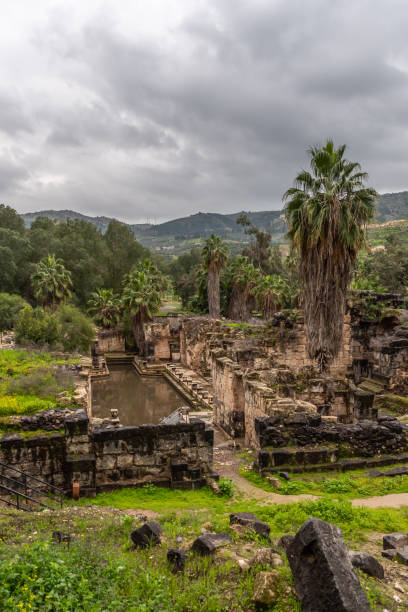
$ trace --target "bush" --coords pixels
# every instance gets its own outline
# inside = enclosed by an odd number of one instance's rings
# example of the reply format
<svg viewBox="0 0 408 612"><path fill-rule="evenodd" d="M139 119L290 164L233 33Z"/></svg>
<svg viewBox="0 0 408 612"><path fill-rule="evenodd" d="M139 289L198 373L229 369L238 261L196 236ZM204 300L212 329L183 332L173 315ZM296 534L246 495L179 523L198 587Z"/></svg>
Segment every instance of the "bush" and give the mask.
<svg viewBox="0 0 408 612"><path fill-rule="evenodd" d="M77 350L84 353L89 352L92 343L94 339L95 333L94 326L91 320L76 307L69 305L63 305L57 313L58 320L61 330L61 339L64 350L71 352Z"/></svg>
<svg viewBox="0 0 408 612"><path fill-rule="evenodd" d="M15 337L17 343L26 344L33 344L41 346L47 346L54 347L58 345L60 341L61 333L59 324L56 315L48 311L41 308L32 309L30 306L26 306L17 315L15 327Z"/></svg>
<svg viewBox="0 0 408 612"><path fill-rule="evenodd" d="M22 344L33 344L39 346L48 346L52 348L61 348L70 352L77 350L87 354L94 338L94 327L90 319L83 314L79 309L71 305L63 305L56 313L40 308L33 309L27 306L18 314L15 327L16 342Z"/></svg>
<svg viewBox="0 0 408 612"><path fill-rule="evenodd" d="M219 487L220 490L223 495L230 498L233 494L234 490L234 484L232 480L228 478L221 478L218 483Z"/></svg>
<svg viewBox="0 0 408 612"><path fill-rule="evenodd" d="M15 324L16 318L19 312L26 306L28 306L27 302L19 295L4 293L0 293L0 330L9 330L13 328Z"/></svg>

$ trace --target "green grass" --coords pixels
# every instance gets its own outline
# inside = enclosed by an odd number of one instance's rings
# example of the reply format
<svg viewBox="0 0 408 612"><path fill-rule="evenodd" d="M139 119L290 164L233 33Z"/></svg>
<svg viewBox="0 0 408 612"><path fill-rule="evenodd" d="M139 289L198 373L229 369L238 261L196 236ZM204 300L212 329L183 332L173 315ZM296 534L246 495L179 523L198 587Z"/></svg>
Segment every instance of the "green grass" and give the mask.
<svg viewBox="0 0 408 612"><path fill-rule="evenodd" d="M267 545L267 541L253 532L232 529L229 524L229 512L250 510L271 526L272 546L282 534L296 532L306 519L312 516L337 524L342 530L347 543L350 547L363 542L369 533L381 534L387 532L408 530L408 509L393 510L352 508L350 501L336 502L328 499L283 505L262 505L256 502L219 497L206 489L184 492L150 487L143 489L124 489L81 501L82 507L69 507L61 512L20 513L5 510L0 516L0 610L72 612L81 609L85 612L109 611L162 612L248 612L255 609L252 603L253 580L257 572L268 567L257 567L247 572L240 571L232 554L250 559L255 548ZM185 573L174 575L167 563L166 556L168 547L180 547L188 550L203 526L209 531L227 531L234 542L211 558L200 558L189 552ZM156 510L164 533L161 545L145 550L130 550L130 532L141 523L131 512L131 508ZM291 591L291 574L285 557L284 566L277 571L279 578L277 604L268 610L281 612L300 612L299 604ZM373 609L383 609L387 601L382 584L361 576L362 582ZM55 530L71 533L73 540L70 546L51 544L51 534ZM98 507L108 504L110 508Z"/></svg>
<svg viewBox="0 0 408 612"><path fill-rule="evenodd" d="M385 395L376 396L374 405L381 411L386 413L395 415L399 416L403 415L408 414L408 398L396 395L388 394L383 394Z"/></svg>
<svg viewBox="0 0 408 612"><path fill-rule="evenodd" d="M55 366L66 363L77 363L78 359L67 359L55 358L51 353L16 349L0 350L0 418L15 415L23 415L32 414L50 408L56 408L56 394L63 390L72 393L73 387L73 374L57 371Z"/></svg>
<svg viewBox="0 0 408 612"><path fill-rule="evenodd" d="M239 473L254 485L266 491L277 492L284 495L295 494L306 494L322 496L334 499L351 499L386 495L392 493L408 493L408 475L388 477L371 478L365 475L367 470L357 470L345 473L328 472L324 473L320 472L299 474L291 474L290 482L280 479L281 486L279 490L275 489L266 478L261 477L257 472L242 465ZM385 467L380 469L389 470L398 465ZM274 477L279 477L273 474Z"/></svg>
<svg viewBox="0 0 408 612"><path fill-rule="evenodd" d="M236 531L229 526L229 512L250 510L271 526L272 546L283 533L295 533L307 518L312 516L340 525L349 546L363 542L369 532L381 533L408 530L408 509L394 510L372 510L352 507L349 501L335 502L329 500L283 505L260 505L253 501L230 500L216 496L208 490L182 492L151 488L146 489L117 491L113 494L82 500L88 507L69 508L61 512L26 514L9 511L0 514L0 610L73 612L81 608L85 612L109 611L184 612L248 612L255 609L252 603L253 580L257 572L268 567L257 567L246 573L240 571L232 554L250 559L255 548L267 545L267 541L250 531ZM166 556L168 547L181 547L188 550L193 540L200 534L203 526L209 531L227 531L234 541L213 558L200 558L189 552L185 572L175 575L167 563ZM161 545L145 550L130 550L130 532L140 524L137 517L115 508L151 508L160 501L162 505L158 519L164 531ZM277 571L279 578L277 604L268 610L281 612L300 611L299 604L291 591L291 574L285 557L284 566ZM361 576L362 582L373 608L378 609L388 601L380 583ZM60 530L72 534L71 546L51 544L53 530ZM110 508L97 508L102 499L111 504Z"/></svg>

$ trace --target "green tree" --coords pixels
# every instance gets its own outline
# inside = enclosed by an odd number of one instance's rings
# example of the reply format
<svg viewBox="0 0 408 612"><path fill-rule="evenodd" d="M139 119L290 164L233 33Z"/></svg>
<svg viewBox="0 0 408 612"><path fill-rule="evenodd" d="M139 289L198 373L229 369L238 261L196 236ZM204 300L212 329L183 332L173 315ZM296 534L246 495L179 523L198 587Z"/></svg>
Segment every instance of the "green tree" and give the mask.
<svg viewBox="0 0 408 612"><path fill-rule="evenodd" d="M31 280L35 297L39 303L54 310L57 306L71 296L70 289L72 285L71 274L64 266L62 260L56 259L54 255L50 255L45 259L41 260L38 264L35 265L33 274L31 276Z"/></svg>
<svg viewBox="0 0 408 612"><path fill-rule="evenodd" d="M14 231L20 234L25 234L25 226L24 222L22 218L14 209L9 206L0 203L0 227Z"/></svg>
<svg viewBox="0 0 408 612"><path fill-rule="evenodd" d="M95 330L92 321L80 310L72 305L64 304L59 309L56 314L60 333L60 340L65 351L71 352L77 350L84 354L88 354L95 337Z"/></svg>
<svg viewBox="0 0 408 612"><path fill-rule="evenodd" d="M126 275L122 296L122 305L129 315L131 319L133 332L137 347L141 355L145 355L145 334L144 327L145 323L151 320L152 316L160 307L162 295L162 286L156 275L151 275L145 271L136 271Z"/></svg>
<svg viewBox="0 0 408 612"><path fill-rule="evenodd" d="M130 227L123 224L118 221L114 220L110 222L104 237L104 240L109 252L107 263L106 285L113 288L116 293L120 290L124 276L129 273L137 261L147 257L150 252L136 240Z"/></svg>
<svg viewBox="0 0 408 612"><path fill-rule="evenodd" d="M234 258L231 263L229 269L231 280L231 291L228 306L228 317L234 320L246 321L250 318L251 312L255 305L254 294L254 290L260 281L261 275L259 269L249 262L247 257L242 255Z"/></svg>
<svg viewBox="0 0 408 612"><path fill-rule="evenodd" d="M212 234L205 242L202 252L202 262L207 271L207 293L209 314L211 318L219 318L220 314L220 274L221 270L226 264L229 254L229 250L221 238Z"/></svg>
<svg viewBox="0 0 408 612"><path fill-rule="evenodd" d="M8 330L13 328L18 314L24 307L28 306L27 302L19 295L4 293L0 293L0 330Z"/></svg>
<svg viewBox="0 0 408 612"><path fill-rule="evenodd" d="M344 156L346 146L342 145L337 149L329 139L324 147L313 147L309 150L311 171L301 171L295 179L294 184L284 195L286 217L289 229L288 234L293 250L298 251L300 263L299 273L302 285L308 353L311 358L317 360L320 370L325 372L340 350L347 292L357 254L365 242L365 226L374 214L375 190L364 186L368 174L361 171L359 164L347 160Z"/></svg>
<svg viewBox="0 0 408 612"><path fill-rule="evenodd" d="M121 309L119 297L115 294L112 289L99 289L92 293L88 305L88 312L93 315L93 319L98 326L107 329L116 327L120 321Z"/></svg>
<svg viewBox="0 0 408 612"><path fill-rule="evenodd" d="M265 320L270 319L275 313L283 308L288 303L289 288L286 282L278 275L268 275L262 277L254 289L256 300Z"/></svg>

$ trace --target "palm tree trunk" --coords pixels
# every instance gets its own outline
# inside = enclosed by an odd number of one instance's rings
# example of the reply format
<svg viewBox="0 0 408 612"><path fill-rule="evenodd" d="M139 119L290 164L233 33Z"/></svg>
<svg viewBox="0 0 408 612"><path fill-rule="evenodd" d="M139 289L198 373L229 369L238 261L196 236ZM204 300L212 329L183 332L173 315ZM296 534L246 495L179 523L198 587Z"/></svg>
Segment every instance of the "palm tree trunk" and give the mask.
<svg viewBox="0 0 408 612"><path fill-rule="evenodd" d="M209 267L208 272L207 287L207 291L209 314L211 318L220 318L220 270L214 267Z"/></svg>
<svg viewBox="0 0 408 612"><path fill-rule="evenodd" d="M145 339L144 324L148 319L147 314L142 307L136 314L132 318L132 327L136 345L141 356L145 356L146 341Z"/></svg>

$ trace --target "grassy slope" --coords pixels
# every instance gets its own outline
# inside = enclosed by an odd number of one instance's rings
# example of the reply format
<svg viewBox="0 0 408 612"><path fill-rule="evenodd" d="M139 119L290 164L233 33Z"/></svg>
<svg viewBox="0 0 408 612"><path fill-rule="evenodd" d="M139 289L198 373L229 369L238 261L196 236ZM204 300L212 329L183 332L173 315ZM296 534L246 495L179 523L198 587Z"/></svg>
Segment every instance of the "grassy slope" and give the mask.
<svg viewBox="0 0 408 612"><path fill-rule="evenodd" d="M252 511L270 524L273 544L283 533L294 533L308 517L312 515L340 526L349 545L362 547L370 532L379 533L408 530L408 513L406 509L392 511L355 509L346 501L338 503L328 500L278 506L257 504L251 501L221 498L206 490L182 492L149 487L145 490L125 490L97 496L94 500L83 500L83 506L68 508L58 513L19 514L11 511L0 514L0 610L90 611L185 612L192 611L215 612L228 611L234 612L254 610L251 602L254 576L258 570L271 568L259 566L248 572L241 572L234 555L250 559L255 548L269 544L254 533L229 527L229 513L233 511ZM184 574L174 575L165 560L168 547L188 548L201 531L202 526L211 532L227 531L233 539L233 543L209 559L201 559L190 553ZM145 551L131 551L129 534L140 522L132 508L156 510L164 532L161 545ZM291 588L291 576L286 560L279 571L278 601L270 610L277 612L300 610ZM382 610L389 602L385 586L371 579L362 578L373 609ZM53 530L59 530L72 534L73 541L69 548L65 545L52 545L50 541Z"/></svg>

